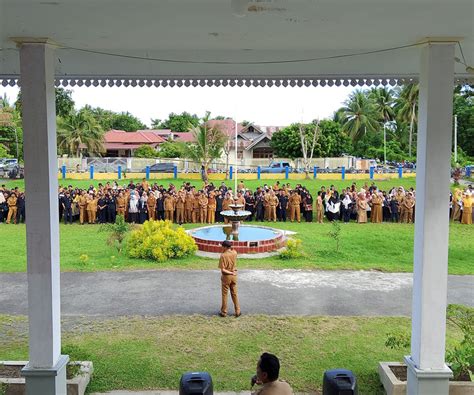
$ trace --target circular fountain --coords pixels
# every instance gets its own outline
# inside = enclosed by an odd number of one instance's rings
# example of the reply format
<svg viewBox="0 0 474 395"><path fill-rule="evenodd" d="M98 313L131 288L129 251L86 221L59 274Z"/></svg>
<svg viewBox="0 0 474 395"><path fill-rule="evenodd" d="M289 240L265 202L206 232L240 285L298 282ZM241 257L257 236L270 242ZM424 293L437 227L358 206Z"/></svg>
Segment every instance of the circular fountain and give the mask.
<svg viewBox="0 0 474 395"><path fill-rule="evenodd" d="M273 252L284 246L285 242L284 233L277 229L263 226L243 225L239 223L252 213L242 209L244 205L234 204L230 206L231 210L222 211L221 215L228 220L231 224L217 225L202 227L189 231L189 233L194 239L200 251L215 253L220 253L222 250L221 244L223 240L228 240L232 241L233 248L239 253L249 254Z"/></svg>

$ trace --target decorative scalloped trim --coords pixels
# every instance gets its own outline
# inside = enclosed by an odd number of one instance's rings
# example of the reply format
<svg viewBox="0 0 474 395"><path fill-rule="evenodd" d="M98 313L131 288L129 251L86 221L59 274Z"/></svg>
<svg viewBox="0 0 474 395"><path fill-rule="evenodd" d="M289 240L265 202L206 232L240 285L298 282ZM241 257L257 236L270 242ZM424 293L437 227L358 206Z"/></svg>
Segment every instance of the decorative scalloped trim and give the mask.
<svg viewBox="0 0 474 395"><path fill-rule="evenodd" d="M55 78L55 86L70 87L81 86L108 87L138 87L184 87L206 87L232 86L261 87L283 86L283 87L336 86L354 87L395 86L419 81L417 77L401 77L397 78L375 77L354 77L342 78L338 77L306 78L276 77L262 77L216 78L192 77L181 78L173 77L156 79L151 77L143 78L102 77L68 77L68 78ZM15 77L9 78L0 78L1 86L20 86L19 78ZM458 85L474 82L474 78L455 78L454 83Z"/></svg>

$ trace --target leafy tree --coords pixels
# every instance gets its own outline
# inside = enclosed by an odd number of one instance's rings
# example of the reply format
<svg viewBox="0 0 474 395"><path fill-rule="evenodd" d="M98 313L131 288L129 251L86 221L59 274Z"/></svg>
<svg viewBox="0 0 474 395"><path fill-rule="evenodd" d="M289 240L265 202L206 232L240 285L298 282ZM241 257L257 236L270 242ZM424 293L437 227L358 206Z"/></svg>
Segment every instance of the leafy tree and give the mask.
<svg viewBox="0 0 474 395"><path fill-rule="evenodd" d="M151 118L151 128L154 129L159 129L162 122L160 119L157 119Z"/></svg>
<svg viewBox="0 0 474 395"><path fill-rule="evenodd" d="M134 132L138 130L147 129L146 125L142 123L139 119L128 112L123 112L119 114L114 113L111 118L111 129L122 130L129 132Z"/></svg>
<svg viewBox="0 0 474 395"><path fill-rule="evenodd" d="M222 150L228 138L226 134L218 127L209 127L207 124L209 120L209 113L203 118L203 123L198 126L194 126L190 125L190 132L193 134L195 142L186 145L186 156L197 162L201 163L203 167L203 180L208 181L208 168L212 161L221 157Z"/></svg>
<svg viewBox="0 0 474 395"><path fill-rule="evenodd" d="M165 129L169 129L175 132L187 132L190 128L190 124L192 128L200 125L200 120L198 116L194 114L192 116L189 112L184 112L180 114L170 113L168 119L161 122L158 126L153 122L153 128Z"/></svg>
<svg viewBox="0 0 474 395"><path fill-rule="evenodd" d="M408 153L411 158L412 154L412 150L413 138L416 128L418 109L418 101L419 89L418 84L413 83L405 85L397 91L397 96L395 109L397 117L400 121L409 125L408 149Z"/></svg>
<svg viewBox="0 0 474 395"><path fill-rule="evenodd" d="M11 155L8 154L8 151L6 147L2 144L0 144L0 158L11 158Z"/></svg>
<svg viewBox="0 0 474 395"><path fill-rule="evenodd" d="M79 113L85 112L94 118L97 123L101 126L104 131L112 130L112 119L114 115L114 112L97 107L96 108L86 105L81 109L80 108Z"/></svg>
<svg viewBox="0 0 474 395"><path fill-rule="evenodd" d="M375 106L375 110L379 118L380 122L385 123L393 120L395 116L394 107L394 97L391 90L385 87L383 88L375 88L371 89L369 93L369 97L373 102Z"/></svg>
<svg viewBox="0 0 474 395"><path fill-rule="evenodd" d="M454 94L454 114L457 115L458 129L458 148L460 147L467 156L474 157L474 85L471 86L467 85L463 87L456 87Z"/></svg>
<svg viewBox="0 0 474 395"><path fill-rule="evenodd" d="M148 145L144 144L139 147L133 152L133 156L139 158L155 158L158 156L158 152L152 147Z"/></svg>
<svg viewBox="0 0 474 395"><path fill-rule="evenodd" d="M159 156L163 158L181 158L185 156L185 143L174 141L167 141L160 145Z"/></svg>
<svg viewBox="0 0 474 395"><path fill-rule="evenodd" d="M73 112L65 117L58 117L57 122L57 129L58 147L60 151L79 157L83 148L85 148L87 153L100 155L104 150L103 142L104 131L92 116L86 112Z"/></svg>
<svg viewBox="0 0 474 395"><path fill-rule="evenodd" d="M56 115L64 117L70 114L74 109L75 104L72 98L72 90L66 90L62 88L55 88L55 97L56 111ZM22 110L21 89L18 94L17 99L15 103L15 108L19 113L21 117L22 114Z"/></svg>
<svg viewBox="0 0 474 395"><path fill-rule="evenodd" d="M339 156L344 153L351 153L352 149L352 145L350 137L342 131L341 127L337 122L329 120L323 120L319 122L320 133L314 149L314 157L334 157ZM301 149L301 141L297 124L295 124L280 130L272 135L271 146L274 150L276 156L292 158L298 158L303 156ZM306 132L309 138L311 138L315 129L315 120L312 124L305 125Z"/></svg>
<svg viewBox="0 0 474 395"><path fill-rule="evenodd" d="M379 119L375 105L365 92L360 90L356 90L350 95L348 100L344 103L345 105L341 110L343 114L343 120L342 125L343 131L347 133L354 141L356 141L366 134L379 130Z"/></svg>
<svg viewBox="0 0 474 395"><path fill-rule="evenodd" d="M126 222L123 215L117 215L116 218L115 223L111 224L104 224L99 228L99 232L110 232L107 241L107 245L115 246L120 254L123 248L123 243L127 235L131 228L131 225Z"/></svg>
<svg viewBox="0 0 474 395"><path fill-rule="evenodd" d="M23 134L21 117L18 111L10 103L5 93L4 96L0 98L0 143L7 154L0 157L15 157L20 160L23 156Z"/></svg>

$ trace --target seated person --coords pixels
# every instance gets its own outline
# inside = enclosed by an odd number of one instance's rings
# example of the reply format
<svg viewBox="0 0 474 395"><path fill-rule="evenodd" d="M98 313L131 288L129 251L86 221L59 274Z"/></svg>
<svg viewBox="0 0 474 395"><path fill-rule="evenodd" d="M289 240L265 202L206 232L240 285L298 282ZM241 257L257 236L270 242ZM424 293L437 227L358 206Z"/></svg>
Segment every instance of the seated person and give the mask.
<svg viewBox="0 0 474 395"><path fill-rule="evenodd" d="M251 388L256 384L260 386L256 391L252 392L252 395L292 395L293 392L289 384L283 381L278 380L280 367L279 359L275 355L267 353L263 353L258 361L257 366L256 375L253 376L251 380Z"/></svg>

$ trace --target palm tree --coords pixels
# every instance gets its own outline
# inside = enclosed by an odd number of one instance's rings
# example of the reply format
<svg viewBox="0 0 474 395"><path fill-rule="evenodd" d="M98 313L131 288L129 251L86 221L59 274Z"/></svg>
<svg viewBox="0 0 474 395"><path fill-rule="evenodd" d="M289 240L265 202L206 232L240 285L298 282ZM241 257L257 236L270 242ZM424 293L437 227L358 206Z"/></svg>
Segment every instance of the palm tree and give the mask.
<svg viewBox="0 0 474 395"><path fill-rule="evenodd" d="M394 98L391 90L385 87L381 88L374 88L370 90L369 96L375 105L375 109L380 118L381 122L385 123L393 120L395 116L394 107Z"/></svg>
<svg viewBox="0 0 474 395"><path fill-rule="evenodd" d="M88 153L99 154L104 151L103 140L104 142L104 131L90 113L83 111L78 112L73 112L65 117L64 118L58 117L57 122L57 126L58 148L63 150L69 154L79 157L83 148L87 150Z"/></svg>
<svg viewBox="0 0 474 395"><path fill-rule="evenodd" d="M208 181L208 168L212 161L221 157L222 151L227 141L227 136L219 127L209 127L208 125L209 115L206 115L203 120L202 124L195 126L190 124L189 131L193 134L194 142L186 146L186 156L197 162L200 162L203 167L203 180Z"/></svg>
<svg viewBox="0 0 474 395"><path fill-rule="evenodd" d="M339 110L343 112L342 121L342 130L345 132L355 141L359 139L368 132L376 132L379 128L379 118L374 103L369 98L365 91L357 90L351 94L344 104L344 106Z"/></svg>
<svg viewBox="0 0 474 395"><path fill-rule="evenodd" d="M418 105L418 100L419 88L417 84L412 83L404 86L398 91L398 95L395 108L397 115L401 121L409 125L409 137L408 141L409 151L409 156L412 157L412 144L414 129L415 125L417 121Z"/></svg>

